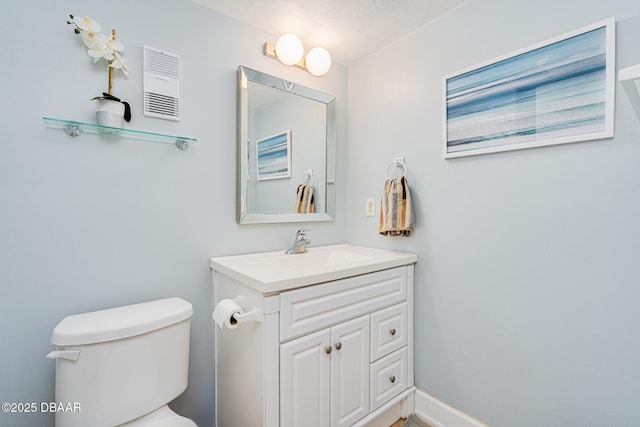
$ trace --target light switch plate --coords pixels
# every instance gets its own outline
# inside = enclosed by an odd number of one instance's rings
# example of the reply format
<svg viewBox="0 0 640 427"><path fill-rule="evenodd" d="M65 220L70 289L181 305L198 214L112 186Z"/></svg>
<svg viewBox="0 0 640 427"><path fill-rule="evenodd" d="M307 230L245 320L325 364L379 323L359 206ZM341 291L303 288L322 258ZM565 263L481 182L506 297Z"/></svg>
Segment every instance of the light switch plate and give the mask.
<svg viewBox="0 0 640 427"><path fill-rule="evenodd" d="M366 199L366 215L369 216L373 216L375 215L374 210L375 212L375 198L371 197Z"/></svg>

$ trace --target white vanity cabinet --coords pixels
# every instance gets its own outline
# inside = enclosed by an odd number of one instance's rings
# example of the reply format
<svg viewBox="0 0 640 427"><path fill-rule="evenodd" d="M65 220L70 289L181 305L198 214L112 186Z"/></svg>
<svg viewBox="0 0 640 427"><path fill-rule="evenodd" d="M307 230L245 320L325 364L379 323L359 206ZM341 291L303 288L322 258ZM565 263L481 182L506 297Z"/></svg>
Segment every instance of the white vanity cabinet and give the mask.
<svg viewBox="0 0 640 427"><path fill-rule="evenodd" d="M280 386L281 426L349 426L369 413L369 320L366 315L341 324L291 341L280 345Z"/></svg>
<svg viewBox="0 0 640 427"><path fill-rule="evenodd" d="M257 254L212 259L214 295L214 306L224 299L233 299L245 312L261 310L260 317L238 324L235 329L214 325L215 395L216 427L276 426L291 427L373 425L382 415L391 411L404 415L412 411L413 371L413 268L416 255L345 245L310 249L309 254L287 255L285 268L266 267L262 273L258 260L276 257L282 253ZM339 263L318 268L313 265L316 260L328 259L331 255L316 255L324 251L334 252L343 251ZM241 256L252 268L242 270ZM348 256L352 253L366 256Z"/></svg>

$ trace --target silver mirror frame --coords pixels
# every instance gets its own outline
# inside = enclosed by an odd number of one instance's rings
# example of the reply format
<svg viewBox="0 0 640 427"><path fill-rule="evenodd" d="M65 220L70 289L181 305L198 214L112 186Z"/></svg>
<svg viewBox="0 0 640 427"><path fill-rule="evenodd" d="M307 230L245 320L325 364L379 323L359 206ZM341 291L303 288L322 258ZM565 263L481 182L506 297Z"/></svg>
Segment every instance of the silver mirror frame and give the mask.
<svg viewBox="0 0 640 427"><path fill-rule="evenodd" d="M335 182L336 126L335 119L336 115L335 96L331 95L242 66L238 67L238 129L237 152L237 219L239 224L287 223L296 222L314 222L333 221L335 214ZM326 182L324 182L326 198L326 212L318 213L243 213L243 203L246 193L246 170L242 160L247 158L246 142L248 137L248 104L248 86L249 81L264 85L296 95L305 97L326 104L327 113L326 134Z"/></svg>

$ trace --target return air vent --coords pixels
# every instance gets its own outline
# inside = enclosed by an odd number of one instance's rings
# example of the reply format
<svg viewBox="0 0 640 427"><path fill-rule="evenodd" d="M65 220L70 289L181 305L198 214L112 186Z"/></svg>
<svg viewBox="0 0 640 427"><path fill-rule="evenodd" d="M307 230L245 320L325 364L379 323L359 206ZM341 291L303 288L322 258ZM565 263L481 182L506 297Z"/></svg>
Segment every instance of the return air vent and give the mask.
<svg viewBox="0 0 640 427"><path fill-rule="evenodd" d="M180 120L180 81L180 59L177 55L156 49L144 46L144 71L143 80L144 102L144 115L146 116L178 121Z"/></svg>

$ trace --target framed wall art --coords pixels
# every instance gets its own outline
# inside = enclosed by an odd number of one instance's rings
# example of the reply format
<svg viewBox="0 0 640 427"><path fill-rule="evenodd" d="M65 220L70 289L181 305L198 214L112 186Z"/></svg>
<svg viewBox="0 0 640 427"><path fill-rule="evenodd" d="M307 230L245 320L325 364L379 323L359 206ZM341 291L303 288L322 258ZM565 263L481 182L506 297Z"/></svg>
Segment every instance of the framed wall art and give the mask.
<svg viewBox="0 0 640 427"><path fill-rule="evenodd" d="M258 140L256 143L257 149L257 180L267 180L285 178L291 178L291 131L288 130L272 136Z"/></svg>
<svg viewBox="0 0 640 427"><path fill-rule="evenodd" d="M443 77L444 112L443 117L443 157L449 158L613 137L614 121L615 60L615 18L602 21L450 75Z"/></svg>

